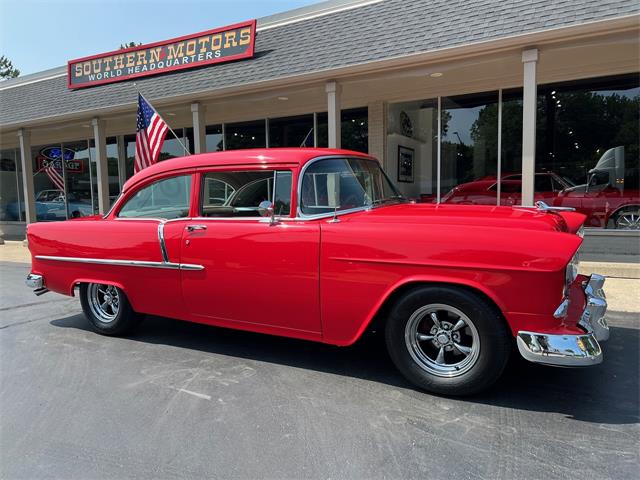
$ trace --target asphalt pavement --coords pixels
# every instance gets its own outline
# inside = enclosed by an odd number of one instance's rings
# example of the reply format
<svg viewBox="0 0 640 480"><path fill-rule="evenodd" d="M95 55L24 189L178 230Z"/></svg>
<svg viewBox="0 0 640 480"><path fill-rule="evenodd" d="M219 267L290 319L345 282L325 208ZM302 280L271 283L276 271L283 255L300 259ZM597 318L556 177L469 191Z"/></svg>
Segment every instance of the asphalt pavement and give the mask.
<svg viewBox="0 0 640 480"><path fill-rule="evenodd" d="M488 392L471 398L453 399L423 393L410 386L393 367L379 335L370 335L351 347L345 348L210 327L150 316L130 338L107 338L92 332L82 314L78 300L50 293L36 298L22 283L30 267L19 263L0 263L0 478L63 478L67 479L264 478L480 478L495 479L637 478L640 459L639 367L640 323L637 313L610 313L611 339L605 346L605 363L585 369L561 369L539 366L515 358L502 380Z"/></svg>

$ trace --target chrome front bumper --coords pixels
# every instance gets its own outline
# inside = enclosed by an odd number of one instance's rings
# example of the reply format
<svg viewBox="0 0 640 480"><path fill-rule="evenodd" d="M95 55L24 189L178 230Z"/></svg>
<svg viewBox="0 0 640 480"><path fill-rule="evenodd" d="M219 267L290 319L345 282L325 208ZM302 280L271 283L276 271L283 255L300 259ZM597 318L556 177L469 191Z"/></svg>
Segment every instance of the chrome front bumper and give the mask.
<svg viewBox="0 0 640 480"><path fill-rule="evenodd" d="M585 334L570 335L554 334L525 331L518 332L517 341L518 348L522 356L527 360L537 363L558 366L573 367L595 365L601 363L603 356L599 342L609 340L609 330L605 317L607 305L603 288L605 277L593 273L584 287L586 306L577 324L585 330Z"/></svg>
<svg viewBox="0 0 640 480"><path fill-rule="evenodd" d="M35 294L39 296L49 291L44 285L44 278L42 275L34 274L30 273L25 280L25 283L28 287L33 289Z"/></svg>

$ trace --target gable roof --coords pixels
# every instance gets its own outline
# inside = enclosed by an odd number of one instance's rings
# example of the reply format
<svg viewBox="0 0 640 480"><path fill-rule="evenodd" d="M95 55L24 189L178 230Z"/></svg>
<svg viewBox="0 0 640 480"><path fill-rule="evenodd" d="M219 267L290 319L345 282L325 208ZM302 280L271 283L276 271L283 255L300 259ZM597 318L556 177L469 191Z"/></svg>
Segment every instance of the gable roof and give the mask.
<svg viewBox="0 0 640 480"><path fill-rule="evenodd" d="M270 26L258 23L255 58L137 79L138 86L149 100L208 91L319 72L436 50L591 22L639 14L640 3L635 0L414 0L385 0L365 2L359 6L331 13L312 15ZM66 77L61 70L54 70L49 77L0 86L0 126L15 126L25 122L97 110L120 105L134 105L137 98L133 82L123 82L76 90L67 90Z"/></svg>

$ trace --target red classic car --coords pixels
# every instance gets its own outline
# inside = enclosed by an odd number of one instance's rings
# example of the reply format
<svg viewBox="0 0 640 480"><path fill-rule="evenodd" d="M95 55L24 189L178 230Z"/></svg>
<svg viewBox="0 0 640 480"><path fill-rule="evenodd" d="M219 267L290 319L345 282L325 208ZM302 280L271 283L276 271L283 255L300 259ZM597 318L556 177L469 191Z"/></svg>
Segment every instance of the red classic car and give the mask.
<svg viewBox="0 0 640 480"><path fill-rule="evenodd" d="M497 178L493 176L458 185L453 188L441 198L441 203L449 203L483 205L497 205L498 184ZM542 201L549 204L564 190L573 186L564 179L553 172L535 173L535 192L534 197L535 201ZM500 189L501 205L510 206L521 204L522 174L504 174L502 178Z"/></svg>
<svg viewBox="0 0 640 480"><path fill-rule="evenodd" d="M552 202L553 206L573 207L577 211L588 216L584 225L592 227L615 228L629 230L640 230L640 183L638 163L638 159L625 154L624 146L618 146L608 150L602 155L594 168L589 171L586 184L575 186L562 191Z"/></svg>
<svg viewBox="0 0 640 480"><path fill-rule="evenodd" d="M126 183L121 196L106 216L28 225L28 241L33 263L27 283L38 294L51 290L68 296L78 292L85 315L100 334L121 335L130 331L147 314L346 346L355 343L367 329L384 330L390 356L400 371L419 388L439 393L458 395L474 393L492 384L502 374L515 342L521 355L532 362L565 366L593 365L603 361L599 342L608 339L602 276L577 274L577 254L584 215L545 206L526 208L417 204L405 200L372 157L351 151L319 149L265 149L211 153L164 161L137 174Z"/></svg>

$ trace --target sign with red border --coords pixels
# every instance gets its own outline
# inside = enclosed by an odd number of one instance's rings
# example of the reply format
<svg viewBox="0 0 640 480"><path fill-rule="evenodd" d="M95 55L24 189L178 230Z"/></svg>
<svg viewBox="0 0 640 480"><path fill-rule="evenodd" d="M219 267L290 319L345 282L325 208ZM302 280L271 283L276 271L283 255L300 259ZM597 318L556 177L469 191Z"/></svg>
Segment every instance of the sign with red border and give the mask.
<svg viewBox="0 0 640 480"><path fill-rule="evenodd" d="M74 89L116 82L183 69L253 57L254 53L256 30L256 20L246 22L159 42L68 61L68 88Z"/></svg>

